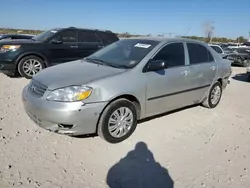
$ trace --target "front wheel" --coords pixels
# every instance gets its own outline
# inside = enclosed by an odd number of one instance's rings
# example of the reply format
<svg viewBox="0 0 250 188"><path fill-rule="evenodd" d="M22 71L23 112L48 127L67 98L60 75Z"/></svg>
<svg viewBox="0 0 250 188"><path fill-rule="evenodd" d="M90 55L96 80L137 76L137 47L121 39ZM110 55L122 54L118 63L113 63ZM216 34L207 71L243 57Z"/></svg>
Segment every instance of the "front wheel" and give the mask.
<svg viewBox="0 0 250 188"><path fill-rule="evenodd" d="M105 140L110 143L118 143L123 141L129 137L135 131L137 124L137 114L136 109L132 102L126 99L119 99L112 102L106 107L101 116L98 124L98 128L97 132L99 136Z"/></svg>
<svg viewBox="0 0 250 188"><path fill-rule="evenodd" d="M20 75L28 79L31 79L32 77L46 67L42 59L36 56L30 55L31 56L27 56L23 58L22 58L18 64L18 71Z"/></svg>
<svg viewBox="0 0 250 188"><path fill-rule="evenodd" d="M209 94L205 101L201 104L205 107L210 108L214 108L219 104L222 94L222 86L220 82L218 81L216 82L215 82L213 86L211 88L209 92Z"/></svg>

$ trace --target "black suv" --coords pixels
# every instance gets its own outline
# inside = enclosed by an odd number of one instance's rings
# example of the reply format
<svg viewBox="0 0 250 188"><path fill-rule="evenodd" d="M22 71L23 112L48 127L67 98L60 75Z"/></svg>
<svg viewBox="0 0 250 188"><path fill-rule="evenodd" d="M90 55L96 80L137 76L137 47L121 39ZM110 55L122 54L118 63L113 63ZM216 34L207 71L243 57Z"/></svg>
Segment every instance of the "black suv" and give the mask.
<svg viewBox="0 0 250 188"><path fill-rule="evenodd" d="M119 40L119 38L112 32L107 30L85 29L70 27L68 28L58 28L49 30L42 33L28 40L6 40L0 41L0 71L8 75L13 76L19 73L20 75L29 79L33 77L38 72L45 68L53 65L72 61L83 58L90 55L100 49L110 44Z"/></svg>

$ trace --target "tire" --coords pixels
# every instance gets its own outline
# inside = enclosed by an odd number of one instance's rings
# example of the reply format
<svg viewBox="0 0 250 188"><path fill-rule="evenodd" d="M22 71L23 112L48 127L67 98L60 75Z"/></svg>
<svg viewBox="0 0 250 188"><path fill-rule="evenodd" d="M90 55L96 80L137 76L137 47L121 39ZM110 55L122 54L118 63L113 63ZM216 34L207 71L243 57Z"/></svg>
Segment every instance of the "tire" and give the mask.
<svg viewBox="0 0 250 188"><path fill-rule="evenodd" d="M248 59L246 60L244 60L243 65L243 67L248 67L250 64L250 60Z"/></svg>
<svg viewBox="0 0 250 188"><path fill-rule="evenodd" d="M103 139L108 142L113 144L121 142L130 137L135 130L137 126L137 112L135 107L133 103L130 101L126 99L119 99L112 102L106 107L101 115L101 116L98 123L97 134ZM114 136L110 133L109 128L109 122L110 118L114 117L113 114L116 111L121 107L125 107L130 114L132 114L132 118L128 118L132 120L131 126L130 127L126 134L119 137ZM119 133L122 131L118 131Z"/></svg>
<svg viewBox="0 0 250 188"><path fill-rule="evenodd" d="M216 107L219 103L221 99L222 93L222 86L220 82L218 81L216 82L215 82L213 86L211 88L209 92L209 94L205 101L202 103L202 107L203 106L207 108L210 108L211 109ZM217 101L215 102L217 103L213 103L211 98L213 93L213 91L216 87L220 90L220 94Z"/></svg>
<svg viewBox="0 0 250 188"><path fill-rule="evenodd" d="M18 66L18 71L21 76L27 78L27 79L31 79L32 77L43 69L45 68L45 66L44 61L40 58L36 56L32 55L28 55L30 56L26 56L19 61ZM27 64L32 64L32 62L36 65L37 69L36 70L38 71L32 72L34 71L29 72L31 73L30 75L28 71L27 73ZM39 67L39 71L38 69Z"/></svg>

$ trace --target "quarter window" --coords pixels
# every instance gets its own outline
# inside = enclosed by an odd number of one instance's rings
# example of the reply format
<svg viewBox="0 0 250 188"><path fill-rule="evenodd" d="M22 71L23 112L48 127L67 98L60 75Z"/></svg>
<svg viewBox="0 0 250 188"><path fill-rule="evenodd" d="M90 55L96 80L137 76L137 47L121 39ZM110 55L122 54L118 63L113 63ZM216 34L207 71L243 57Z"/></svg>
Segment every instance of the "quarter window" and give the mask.
<svg viewBox="0 0 250 188"><path fill-rule="evenodd" d="M193 64L205 63L214 61L214 60L211 54L208 50L207 48L202 45L193 43L187 43L187 44L189 55L190 64L192 65Z"/></svg>
<svg viewBox="0 0 250 188"><path fill-rule="evenodd" d="M184 66L185 64L185 56L183 43L171 43L162 48L156 55L153 59L154 60L161 60L165 61L168 65L168 67Z"/></svg>
<svg viewBox="0 0 250 188"><path fill-rule="evenodd" d="M98 39L97 38L95 32L91 31L79 31L79 42L97 42Z"/></svg>

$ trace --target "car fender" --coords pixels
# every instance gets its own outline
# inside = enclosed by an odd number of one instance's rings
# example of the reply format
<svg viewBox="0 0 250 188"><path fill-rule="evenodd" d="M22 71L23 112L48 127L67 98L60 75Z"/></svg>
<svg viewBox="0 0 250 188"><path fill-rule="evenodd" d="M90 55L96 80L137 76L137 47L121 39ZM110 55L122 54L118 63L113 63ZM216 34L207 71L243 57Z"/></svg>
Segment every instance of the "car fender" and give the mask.
<svg viewBox="0 0 250 188"><path fill-rule="evenodd" d="M38 52L34 51L29 51L27 52L22 53L16 58L15 63L16 66L22 58L28 55L34 55L40 57L45 60L44 62L47 68L49 66L47 58L42 54Z"/></svg>

